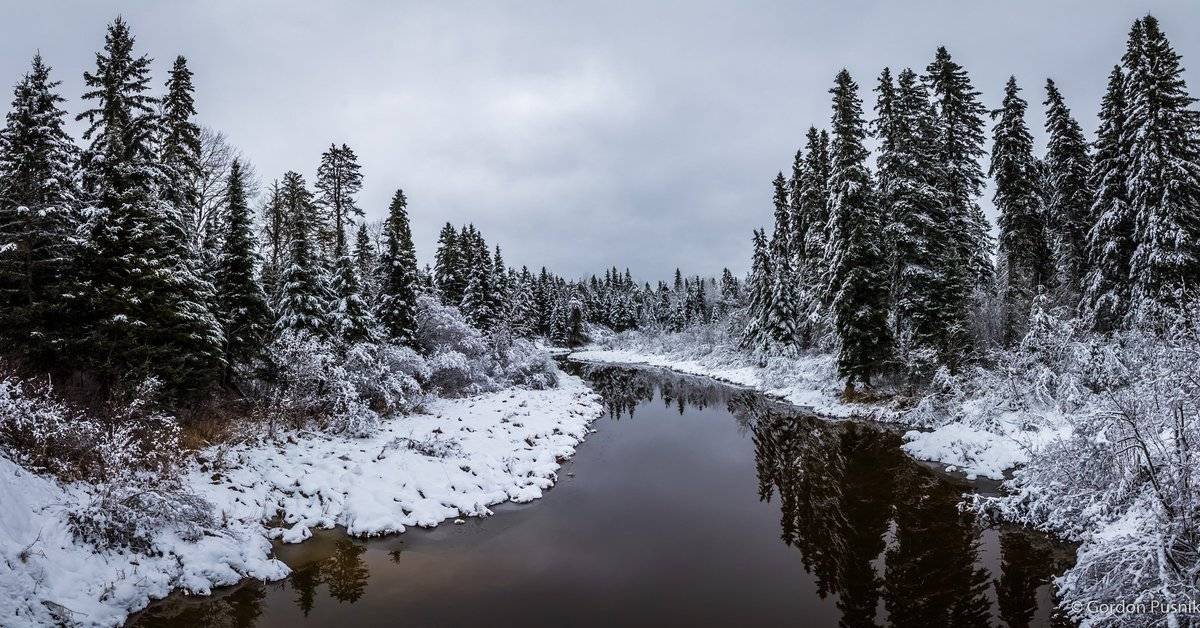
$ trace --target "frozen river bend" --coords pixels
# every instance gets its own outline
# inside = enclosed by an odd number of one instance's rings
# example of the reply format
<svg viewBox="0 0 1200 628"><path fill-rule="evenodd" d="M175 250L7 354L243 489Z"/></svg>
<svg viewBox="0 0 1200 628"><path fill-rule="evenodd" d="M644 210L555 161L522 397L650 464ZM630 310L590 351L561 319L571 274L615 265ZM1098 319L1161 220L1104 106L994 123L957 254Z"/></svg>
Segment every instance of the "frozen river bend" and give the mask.
<svg viewBox="0 0 1200 628"><path fill-rule="evenodd" d="M315 530L313 538L296 545L276 545L278 558L294 570L278 582L248 581L205 598L171 597L132 619L132 626L308 626L477 625L482 618L497 625L827 625L868 623L931 626L1049 624L1052 605L1050 579L1069 564L1070 554L1041 536L1020 530L987 528L956 506L971 485L934 471L903 454L901 435L870 424L799 416L753 392L696 378L639 368L568 364L601 395L606 412L575 456L557 470L558 484L539 501L492 506L497 515L364 541L335 530Z"/></svg>

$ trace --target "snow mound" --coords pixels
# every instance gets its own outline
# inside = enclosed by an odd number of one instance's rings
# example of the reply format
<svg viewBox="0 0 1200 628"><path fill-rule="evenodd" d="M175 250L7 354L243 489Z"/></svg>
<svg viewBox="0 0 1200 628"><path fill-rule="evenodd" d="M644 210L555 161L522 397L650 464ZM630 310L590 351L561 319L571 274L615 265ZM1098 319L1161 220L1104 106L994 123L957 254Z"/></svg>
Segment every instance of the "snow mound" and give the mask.
<svg viewBox="0 0 1200 628"><path fill-rule="evenodd" d="M1028 460L1028 453L1013 439L960 423L950 423L930 432L908 431L904 436L906 443L902 446L905 452L917 459L948 464L947 471L960 471L972 480L982 476L997 480L1004 480L1004 471Z"/></svg>

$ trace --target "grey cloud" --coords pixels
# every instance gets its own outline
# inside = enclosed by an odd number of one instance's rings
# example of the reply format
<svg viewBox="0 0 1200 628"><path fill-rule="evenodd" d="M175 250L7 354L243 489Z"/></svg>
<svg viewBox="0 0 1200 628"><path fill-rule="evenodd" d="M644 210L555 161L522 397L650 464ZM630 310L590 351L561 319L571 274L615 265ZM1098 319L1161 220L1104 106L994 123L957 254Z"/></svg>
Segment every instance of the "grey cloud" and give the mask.
<svg viewBox="0 0 1200 628"><path fill-rule="evenodd" d="M770 181L776 170L787 169L808 125L827 122L830 78L845 65L859 82L869 109L874 78L883 66L924 68L937 44L945 44L968 69L988 104L995 105L1005 77L1015 73L1031 103L1031 125L1040 130L1041 85L1047 76L1055 78L1084 127L1092 130L1107 70L1119 57L1128 23L1147 9L1157 14L1186 62L1200 58L1200 3L1103 1L972 3L945 0L936 2L397 3L393 2L7 3L0 47L0 78L14 83L36 48L55 66L72 110L79 109L80 73L91 65L106 23L120 12L132 24L141 49L155 57L159 76L176 53L187 54L195 70L201 122L225 131L268 178L293 168L311 177L320 153L330 142L349 143L359 154L367 181L361 199L372 218L381 216L394 188L403 187L409 196L420 256L429 261L440 224L476 222L513 264L543 265L573 276L627 264L640 279L666 278L676 265L691 273L716 273L725 265L742 272L748 264L750 229L770 222Z"/></svg>

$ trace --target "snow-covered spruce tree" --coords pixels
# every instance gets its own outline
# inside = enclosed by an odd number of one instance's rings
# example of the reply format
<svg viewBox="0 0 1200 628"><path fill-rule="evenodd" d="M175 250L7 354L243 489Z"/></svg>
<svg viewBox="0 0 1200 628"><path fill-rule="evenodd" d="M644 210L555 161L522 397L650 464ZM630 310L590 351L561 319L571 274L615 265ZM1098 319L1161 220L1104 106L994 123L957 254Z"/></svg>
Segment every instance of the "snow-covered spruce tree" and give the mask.
<svg viewBox="0 0 1200 628"><path fill-rule="evenodd" d="M1127 114L1124 131L1129 147L1128 191L1132 214L1136 217L1134 236L1135 248L1130 262L1131 296L1130 323L1160 325L1164 316L1180 311L1187 291L1194 291L1200 281L1200 113L1192 107L1195 101L1188 93L1182 74L1181 57L1172 47L1153 16L1142 17L1140 53L1130 60L1127 77Z"/></svg>
<svg viewBox="0 0 1200 628"><path fill-rule="evenodd" d="M798 272L804 265L806 259L807 231L810 225L810 215L802 201L805 172L805 162L802 150L797 150L794 157L791 176L787 181L787 191L790 233L789 240L794 269Z"/></svg>
<svg viewBox="0 0 1200 628"><path fill-rule="evenodd" d="M774 273L765 234L762 229L753 231L753 252L752 267L748 283L749 301L747 325L742 334L741 346L759 353L765 352L769 338L767 320L769 315L773 289L772 282ZM664 285L660 291L663 296L668 296ZM669 308L669 302L662 305Z"/></svg>
<svg viewBox="0 0 1200 628"><path fill-rule="evenodd" d="M829 139L827 131L819 131L814 127L810 127L806 135L804 177L800 192L801 198L800 202L810 225L806 232L806 241L805 245L806 257L805 267L800 269L806 285L816 288L821 282L824 257L827 246L829 216L828 211L830 158L829 153Z"/></svg>
<svg viewBox="0 0 1200 628"><path fill-rule="evenodd" d="M219 239L211 231L206 239L194 230L198 222L200 195L197 185L201 175L201 130L192 119L195 115L192 74L183 56L175 58L166 86L167 91L161 101L158 120L159 149L158 166L162 171L159 185L161 216L158 227L164 231L165 250L164 256L169 266L171 286L163 296L173 302L167 307L180 313L183 320L179 323L178 340L183 350L178 359L199 362L219 355L224 360L223 334L215 314L218 304L212 275L217 263Z"/></svg>
<svg viewBox="0 0 1200 628"><path fill-rule="evenodd" d="M467 278L460 306L461 311L473 325L482 331L490 330L495 319L495 313L492 309L493 289L493 277L492 260L483 237L473 225L467 225L459 235L458 239L459 249L458 258L461 274Z"/></svg>
<svg viewBox="0 0 1200 628"><path fill-rule="evenodd" d="M448 221L441 230L435 255L434 281L443 304L456 306L461 303L465 284L464 278L461 274L460 252L460 247L458 233Z"/></svg>
<svg viewBox="0 0 1200 628"><path fill-rule="evenodd" d="M261 210L263 261L260 273L260 280L265 293L272 299L278 292L279 279L289 254L290 232L286 208L279 180L273 180Z"/></svg>
<svg viewBox="0 0 1200 628"><path fill-rule="evenodd" d="M159 154L159 164L163 171L162 196L173 210L168 225L171 237L182 240L179 245L191 251L197 251L198 234L191 231L197 223L198 191L195 185L201 171L201 130L192 118L197 114L194 105L192 74L185 57L179 56L175 59L166 84L166 93L162 99L160 120L161 148Z"/></svg>
<svg viewBox="0 0 1200 628"><path fill-rule="evenodd" d="M417 261L407 209L407 201L403 191L398 189L392 198L384 228L385 243L380 265L380 290L378 310L379 321L390 338L402 343L411 343L416 329L417 287Z"/></svg>
<svg viewBox="0 0 1200 628"><path fill-rule="evenodd" d="M281 194L288 221L289 249L279 281L274 307L277 317L275 327L277 333L289 332L321 338L329 338L335 333L327 314L329 307L329 292L315 242L313 223L315 215L312 196L300 174L290 171L283 176Z"/></svg>
<svg viewBox="0 0 1200 628"><path fill-rule="evenodd" d="M799 193L799 205L808 225L805 231L803 262L794 269L798 285L798 306L800 310L800 331L802 343L807 348L819 343L828 326L823 324L823 314L829 301L828 284L827 246L829 223L828 209L829 143L827 132L810 127L806 134L805 161Z"/></svg>
<svg viewBox="0 0 1200 628"><path fill-rule="evenodd" d="M225 379L228 383L239 370L250 367L261 354L268 340L274 319L265 294L255 274L258 259L251 215L246 196L246 187L240 162L236 160L231 165L229 179L226 189L228 207L226 213L226 230L215 272L216 314L223 332L226 369Z"/></svg>
<svg viewBox="0 0 1200 628"><path fill-rule="evenodd" d="M1049 136L1047 152L1044 160L1047 173L1046 182L1046 217L1053 254L1058 301L1073 308L1078 302L1087 268L1087 232L1090 226L1090 210L1092 194L1088 179L1091 169L1088 145L1078 122L1073 118L1053 80L1046 79L1046 130Z"/></svg>
<svg viewBox="0 0 1200 628"><path fill-rule="evenodd" d="M782 255L772 265L774 275L771 284L772 290L768 315L766 321L766 332L770 339L769 354L790 357L797 356L802 346L798 327L801 319L794 288L796 284L792 255Z"/></svg>
<svg viewBox="0 0 1200 628"><path fill-rule="evenodd" d="M510 304L509 299L510 288L508 280L509 276L505 263L502 256L500 246L496 244L492 261L492 281L490 297L490 306L493 313L495 323L499 325L507 325Z"/></svg>
<svg viewBox="0 0 1200 628"><path fill-rule="evenodd" d="M58 106L64 100L54 89L61 83L50 78L50 67L45 65L40 55L35 55L30 69L16 85L11 109L6 117L6 125L0 133L0 336L8 348L19 350L37 363L48 362L61 353L64 333L71 330L64 326L64 285L75 246L74 213L77 194L73 174L78 151L63 127L65 113Z"/></svg>
<svg viewBox="0 0 1200 628"><path fill-rule="evenodd" d="M107 387L154 375L166 383L165 393L182 397L202 391L217 380L223 368L220 329L204 301L203 286L182 262L187 258L167 229L171 208L160 200L161 171L157 162L155 99L147 94L150 58L133 54L134 39L126 24L119 18L108 27L104 51L96 55L96 72L84 72L85 99L94 103L77 118L89 122L83 137L91 142L81 158L83 191L92 207L88 212L87 239L72 276L80 293L74 318L79 353Z"/></svg>
<svg viewBox="0 0 1200 628"><path fill-rule="evenodd" d="M970 332L972 315L991 290L994 272L991 260L992 243L987 222L976 200L983 191L984 174L979 161L984 154L984 116L986 111L964 68L955 62L944 47L939 47L924 77L935 107L935 167L939 175L938 198L946 212L947 240L956 251L957 263L947 267L947 289L941 303L946 337L945 361L953 368L974 354L974 348Z"/></svg>
<svg viewBox="0 0 1200 628"><path fill-rule="evenodd" d="M866 164L868 153L863 144L866 134L861 101L857 93L858 86L844 68L837 76L831 92L833 99L831 146L830 207L832 263L831 274L832 301L831 308L839 341L837 364L839 374L847 379L847 387L852 388L856 381L868 386L872 377L881 372L892 355L892 339L887 321L887 268L881 245L882 227L870 173Z"/></svg>
<svg viewBox="0 0 1200 628"><path fill-rule="evenodd" d="M767 354L795 357L799 350L800 340L797 326L801 318L796 292L797 284L794 271L794 262L790 244L792 233L790 222L791 213L787 182L780 172L773 181L773 193L775 225L774 232L769 245L770 264L772 272L770 296L763 321Z"/></svg>
<svg viewBox="0 0 1200 628"><path fill-rule="evenodd" d="M1126 103L1123 71L1116 65L1110 74L1106 94L1103 98L1092 166L1089 176L1089 186L1093 190L1090 211L1092 225L1087 235L1087 274L1084 281L1080 310L1081 317L1091 329L1101 332L1109 332L1119 327L1128 311L1129 303L1129 261L1132 255L1134 220L1127 191L1128 163L1124 132Z"/></svg>
<svg viewBox="0 0 1200 628"><path fill-rule="evenodd" d="M377 302L379 294L380 269L379 264L379 255L368 231L366 223L358 224L355 234L355 241L352 254L362 285L362 290L364 297L368 302L373 304Z"/></svg>
<svg viewBox="0 0 1200 628"><path fill-rule="evenodd" d="M361 218L364 214L353 196L361 190L363 179L356 155L350 147L344 144L339 147L333 144L322 154L314 186L317 190L316 203L321 210L319 223L314 226L325 255L336 260L347 253L347 229L355 217Z"/></svg>
<svg viewBox="0 0 1200 628"><path fill-rule="evenodd" d="M1046 231L1042 208L1037 195L1037 171L1032 153L1032 137L1024 120L1027 104L1021 97L1014 77L1010 77L1005 86L1002 108L996 112L998 120L993 130L994 141L989 174L995 179L996 189L993 200L999 212L998 275L997 288L1002 310L999 340L1006 347L1011 346L1024 337L1033 300L1050 276L1049 251L1045 241Z"/></svg>
<svg viewBox="0 0 1200 628"><path fill-rule="evenodd" d="M720 290L717 302L716 313L717 317L724 318L738 306L741 298L740 289L740 284L736 276L727 267L723 269L720 284ZM647 288L645 292L649 292L649 287L647 283Z"/></svg>
<svg viewBox="0 0 1200 628"><path fill-rule="evenodd" d="M935 128L927 92L912 69L905 69L899 74L896 86L892 87L890 74L885 71L880 78L874 132L880 143L877 165L880 209L884 220L884 237L888 241L890 282L894 312L894 335L902 358L916 377L927 377L936 364L952 362L955 356L946 354L947 273L949 267L958 261L947 239L945 212L938 195L934 148Z"/></svg>
<svg viewBox="0 0 1200 628"><path fill-rule="evenodd" d="M371 308L364 298L356 263L349 254L344 254L335 261L331 288L335 299L330 316L332 327L336 336L345 347L378 340L380 334L377 322Z"/></svg>
<svg viewBox="0 0 1200 628"><path fill-rule="evenodd" d="M533 337L536 333L538 317L534 292L534 279L528 268L523 267L513 287L510 302L510 311L509 326L511 331L515 336L525 338Z"/></svg>

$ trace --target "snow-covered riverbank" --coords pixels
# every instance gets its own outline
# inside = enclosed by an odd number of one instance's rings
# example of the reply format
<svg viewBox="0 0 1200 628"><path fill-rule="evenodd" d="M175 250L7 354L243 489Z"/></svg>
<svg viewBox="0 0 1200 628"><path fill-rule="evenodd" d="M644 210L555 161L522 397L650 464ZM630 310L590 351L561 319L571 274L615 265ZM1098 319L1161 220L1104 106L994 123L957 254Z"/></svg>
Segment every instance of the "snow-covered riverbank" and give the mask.
<svg viewBox="0 0 1200 628"><path fill-rule="evenodd" d="M178 588L202 595L245 578L278 579L289 573L287 567L271 557L270 536L294 543L309 537L313 527L344 526L351 534L370 535L404 531L407 526L434 526L454 516L490 516L489 506L508 501L533 501L556 482L559 463L573 454L602 408L597 396L579 378L562 374L558 388L539 390L513 388L463 399L439 399L428 405L427 412L384 421L378 431L367 438L347 438L304 432L291 433L275 441L204 450L189 467L186 480L198 496L213 504L221 532L188 540L164 531L155 538L159 556L116 551L98 552L74 540L66 522L69 511L93 497L87 484L64 485L28 472L0 456L0 554L0 626L68 625L118 626L128 614Z"/></svg>

